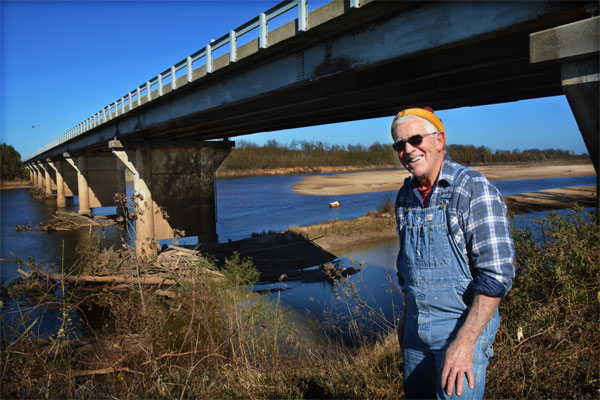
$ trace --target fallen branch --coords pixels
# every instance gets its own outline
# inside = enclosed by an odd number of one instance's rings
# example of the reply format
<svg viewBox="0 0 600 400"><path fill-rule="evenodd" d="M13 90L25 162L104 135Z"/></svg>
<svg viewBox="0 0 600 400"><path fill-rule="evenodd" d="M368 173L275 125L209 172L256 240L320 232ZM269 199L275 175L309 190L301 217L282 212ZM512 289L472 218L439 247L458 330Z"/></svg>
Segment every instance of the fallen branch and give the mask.
<svg viewBox="0 0 600 400"><path fill-rule="evenodd" d="M75 373L75 377L91 375L102 375L109 374L117 372L127 372L131 373L144 375L144 372L134 371L126 367L118 368L109 367L107 368L99 369L95 370L81 371Z"/></svg>
<svg viewBox="0 0 600 400"><path fill-rule="evenodd" d="M67 282L78 282L101 283L130 283L128 284L138 283L146 285L177 285L176 281L172 279L157 277L124 277L112 275L104 276L80 275L63 275L51 272L29 263L25 263L18 259L15 260L0 258L0 261L4 262L8 262L28 267L32 272L41 277L48 279L59 281L63 280Z"/></svg>
<svg viewBox="0 0 600 400"><path fill-rule="evenodd" d="M186 248L180 246L172 245L168 245L168 248L180 252L186 253L190 255L199 255L200 253L199 251Z"/></svg>

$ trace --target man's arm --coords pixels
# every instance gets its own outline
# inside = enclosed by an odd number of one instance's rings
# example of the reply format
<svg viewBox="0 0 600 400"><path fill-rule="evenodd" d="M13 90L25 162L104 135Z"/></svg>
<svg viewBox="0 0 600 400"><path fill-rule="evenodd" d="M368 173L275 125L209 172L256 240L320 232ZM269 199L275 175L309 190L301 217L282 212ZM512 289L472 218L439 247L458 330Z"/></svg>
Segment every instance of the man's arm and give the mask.
<svg viewBox="0 0 600 400"><path fill-rule="evenodd" d="M472 306L469 311L465 322L458 332L457 336L447 349L442 370L441 383L447 394L451 396L456 383L456 394L460 396L463 390L464 376L466 374L468 382L470 388L474 388L475 383L472 368L475 344L488 322L490 321L499 305L501 298L497 297L491 297L480 293L476 293Z"/></svg>
<svg viewBox="0 0 600 400"><path fill-rule="evenodd" d="M455 222L462 232L468 258L469 265L476 273L473 285L475 297L464 324L458 332L457 336L447 349L442 369L441 384L447 393L452 393L455 387L457 394L462 394L465 374L470 387L473 388L475 383L472 368L474 346L486 325L490 321L499 305L501 298L510 289L512 277L514 276L514 247L504 202L498 190L479 173L472 172L456 183L458 217Z"/></svg>

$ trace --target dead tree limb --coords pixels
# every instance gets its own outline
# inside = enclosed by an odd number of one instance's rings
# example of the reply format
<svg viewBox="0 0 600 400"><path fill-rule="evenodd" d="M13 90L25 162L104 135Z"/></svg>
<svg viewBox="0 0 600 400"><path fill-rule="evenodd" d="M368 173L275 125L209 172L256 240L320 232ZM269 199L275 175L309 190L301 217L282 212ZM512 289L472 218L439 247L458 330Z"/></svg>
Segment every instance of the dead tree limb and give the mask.
<svg viewBox="0 0 600 400"><path fill-rule="evenodd" d="M102 276L84 275L64 275L51 272L29 263L26 263L18 259L15 260L0 258L0 261L4 262L8 262L28 267L32 273L44 278L57 281L76 282L101 283L120 283L133 284L138 283L146 285L175 285L178 283L175 280L161 277L124 277L113 275Z"/></svg>

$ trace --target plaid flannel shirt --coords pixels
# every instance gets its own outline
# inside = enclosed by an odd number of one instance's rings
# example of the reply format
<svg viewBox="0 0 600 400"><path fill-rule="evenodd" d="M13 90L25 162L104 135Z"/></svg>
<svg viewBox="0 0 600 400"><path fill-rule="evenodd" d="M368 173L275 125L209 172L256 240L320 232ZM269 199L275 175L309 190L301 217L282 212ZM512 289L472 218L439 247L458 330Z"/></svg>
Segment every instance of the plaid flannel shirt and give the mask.
<svg viewBox="0 0 600 400"><path fill-rule="evenodd" d="M475 291L495 297L503 297L511 287L515 271L514 264L514 246L507 216L506 206L500 193L482 174L452 161L447 153L444 158L438 179L429 197L428 207L439 206L441 199L441 188L454 184L454 191L447 208L447 214L449 229L474 278L473 287ZM397 232L401 235L407 211L398 200L402 197L409 197L410 207L425 207L413 176L407 178L398 193L396 207ZM454 173L459 167L464 169L459 172L455 182L453 182ZM400 284L403 285L403 278L399 275Z"/></svg>

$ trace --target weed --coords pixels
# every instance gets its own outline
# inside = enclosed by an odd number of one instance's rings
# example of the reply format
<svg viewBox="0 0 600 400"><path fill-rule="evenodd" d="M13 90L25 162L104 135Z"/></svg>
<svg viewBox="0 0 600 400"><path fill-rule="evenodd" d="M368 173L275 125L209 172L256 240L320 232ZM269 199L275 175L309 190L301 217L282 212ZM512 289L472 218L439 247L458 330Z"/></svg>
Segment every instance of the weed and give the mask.
<svg viewBox="0 0 600 400"><path fill-rule="evenodd" d="M515 231L517 272L512 289L500 307L502 322L496 341L496 358L490 365L487 394L494 398L597 398L600 393L598 379L600 371L597 356L600 345L597 334L600 311L598 293L598 283L600 279L600 231L593 214L576 209L569 215L563 218L554 212L537 222L543 227L543 239L541 243L534 242L530 234L522 231Z"/></svg>

